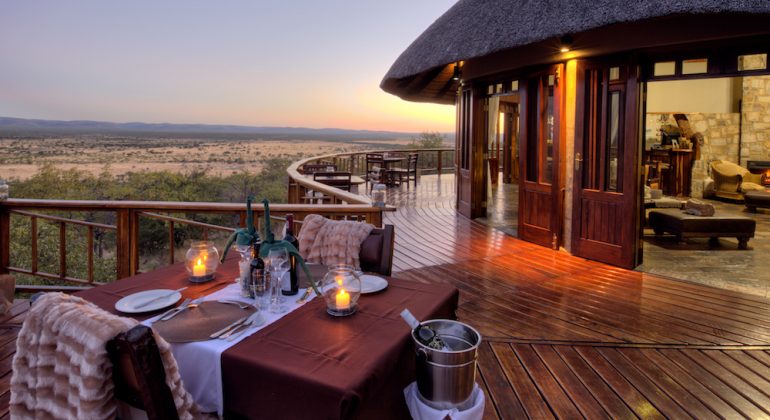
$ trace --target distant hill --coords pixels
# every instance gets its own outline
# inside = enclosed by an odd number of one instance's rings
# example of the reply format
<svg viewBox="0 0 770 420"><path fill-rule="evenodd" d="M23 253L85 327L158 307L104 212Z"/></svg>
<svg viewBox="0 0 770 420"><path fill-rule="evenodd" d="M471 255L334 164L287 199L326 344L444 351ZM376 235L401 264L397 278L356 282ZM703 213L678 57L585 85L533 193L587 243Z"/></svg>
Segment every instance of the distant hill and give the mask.
<svg viewBox="0 0 770 420"><path fill-rule="evenodd" d="M270 127L227 125L152 123L133 122L121 123L94 121L65 121L0 117L0 135L33 135L94 134L140 136L153 135L167 137L247 138L282 139L323 139L346 140L380 140L401 139L414 137L419 133L361 130L354 130L331 128L318 129L298 127Z"/></svg>

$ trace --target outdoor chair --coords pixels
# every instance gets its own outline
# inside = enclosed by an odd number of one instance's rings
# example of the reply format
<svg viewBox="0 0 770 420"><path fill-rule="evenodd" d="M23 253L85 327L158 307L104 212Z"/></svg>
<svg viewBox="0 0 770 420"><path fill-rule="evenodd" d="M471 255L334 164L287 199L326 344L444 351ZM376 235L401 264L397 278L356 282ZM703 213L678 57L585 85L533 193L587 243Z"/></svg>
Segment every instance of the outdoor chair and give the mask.
<svg viewBox="0 0 770 420"><path fill-rule="evenodd" d="M341 172L335 171L333 172L315 172L313 175L313 180L345 191L351 191L351 172Z"/></svg>
<svg viewBox="0 0 770 420"><path fill-rule="evenodd" d="M366 161L365 165L366 175L365 179L369 182L369 188L371 189L374 184L382 182L382 171L385 166L384 163L384 158L382 153L366 153Z"/></svg>
<svg viewBox="0 0 770 420"><path fill-rule="evenodd" d="M115 395L121 401L133 407L145 411L148 419L179 419L171 391L166 383L166 377L159 350L151 330L148 326L138 325L133 328L117 336L107 344L107 348L113 367L113 380L115 387Z"/></svg>
<svg viewBox="0 0 770 420"><path fill-rule="evenodd" d="M406 164L406 168L394 168L389 171L391 179L395 180L399 185L400 185L405 179L408 187L410 180L414 180L415 187L417 184L417 175L418 153L410 153L407 158Z"/></svg>

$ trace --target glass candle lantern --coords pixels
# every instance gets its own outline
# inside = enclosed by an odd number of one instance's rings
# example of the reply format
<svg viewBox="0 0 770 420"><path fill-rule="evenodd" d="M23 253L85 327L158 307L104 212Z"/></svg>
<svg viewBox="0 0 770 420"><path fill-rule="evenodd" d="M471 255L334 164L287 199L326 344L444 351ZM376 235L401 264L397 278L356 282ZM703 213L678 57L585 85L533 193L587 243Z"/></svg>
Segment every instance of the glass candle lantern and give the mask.
<svg viewBox="0 0 770 420"><path fill-rule="evenodd" d="M373 186L372 191L371 197L373 206L378 207L385 207L387 198L387 194L386 185L378 183Z"/></svg>
<svg viewBox="0 0 770 420"><path fill-rule="evenodd" d="M191 282L198 283L209 281L214 279L215 273L219 263L219 254L212 241L193 241L186 254L186 268Z"/></svg>
<svg viewBox="0 0 770 420"><path fill-rule="evenodd" d="M320 286L327 308L327 313L334 316L347 316L356 312L358 300L361 294L361 281L353 267L345 265L336 265L331 267L322 280Z"/></svg>

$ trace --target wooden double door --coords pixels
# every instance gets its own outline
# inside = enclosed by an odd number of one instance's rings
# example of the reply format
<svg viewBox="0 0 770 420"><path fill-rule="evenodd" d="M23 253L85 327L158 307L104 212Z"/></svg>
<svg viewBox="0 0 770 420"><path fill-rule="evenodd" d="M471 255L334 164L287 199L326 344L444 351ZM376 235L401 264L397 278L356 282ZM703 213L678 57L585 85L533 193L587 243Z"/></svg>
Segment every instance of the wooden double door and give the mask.
<svg viewBox="0 0 770 420"><path fill-rule="evenodd" d="M635 68L627 63L581 61L577 63L575 83L575 104L574 159L570 174L566 172L565 75L565 64L553 65L522 80L519 91L520 132L519 141L519 189L518 234L521 239L556 249L564 244L566 184L572 184L571 239L571 252L576 255L628 268L635 266L638 243L639 180L637 176L638 85ZM458 212L470 218L486 215L485 139L488 135L484 109L484 92L469 87L461 91L458 98L457 187Z"/></svg>

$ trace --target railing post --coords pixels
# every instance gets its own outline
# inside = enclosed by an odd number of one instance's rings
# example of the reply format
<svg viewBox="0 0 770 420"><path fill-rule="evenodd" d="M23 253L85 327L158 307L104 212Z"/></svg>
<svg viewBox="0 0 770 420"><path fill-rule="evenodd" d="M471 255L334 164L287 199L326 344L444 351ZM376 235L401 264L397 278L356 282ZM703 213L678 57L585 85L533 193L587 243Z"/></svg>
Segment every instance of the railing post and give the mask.
<svg viewBox="0 0 770 420"><path fill-rule="evenodd" d="M130 236L131 252L130 256L131 262L131 268L130 275L132 276L138 273L139 269L139 219L140 211L133 209L129 210L130 230Z"/></svg>
<svg viewBox="0 0 770 420"><path fill-rule="evenodd" d="M8 268L10 264L10 213L7 208L0 206L0 274L9 274Z"/></svg>
<svg viewBox="0 0 770 420"><path fill-rule="evenodd" d="M440 175L442 172L442 151L440 150L438 150L437 155L437 173Z"/></svg>
<svg viewBox="0 0 770 420"><path fill-rule="evenodd" d="M381 209L378 211L373 213L369 213L372 215L372 219L369 223L377 227L382 227L384 226L383 221L383 210Z"/></svg>
<svg viewBox="0 0 770 420"><path fill-rule="evenodd" d="M116 261L117 280L131 276L131 254L132 250L131 237L131 215L129 209L119 209L116 213Z"/></svg>

